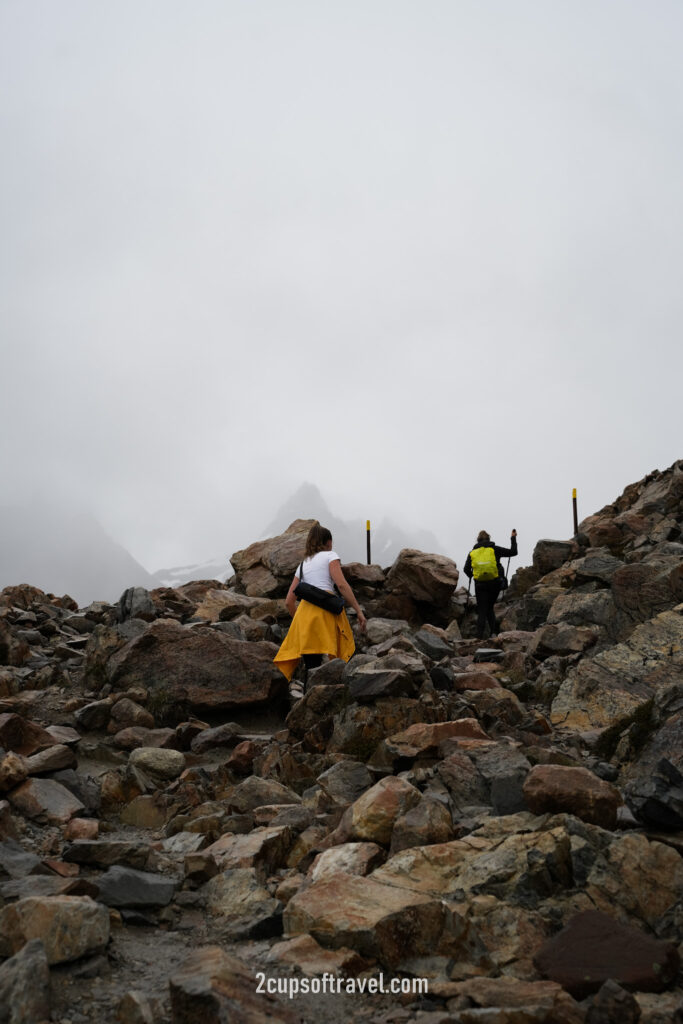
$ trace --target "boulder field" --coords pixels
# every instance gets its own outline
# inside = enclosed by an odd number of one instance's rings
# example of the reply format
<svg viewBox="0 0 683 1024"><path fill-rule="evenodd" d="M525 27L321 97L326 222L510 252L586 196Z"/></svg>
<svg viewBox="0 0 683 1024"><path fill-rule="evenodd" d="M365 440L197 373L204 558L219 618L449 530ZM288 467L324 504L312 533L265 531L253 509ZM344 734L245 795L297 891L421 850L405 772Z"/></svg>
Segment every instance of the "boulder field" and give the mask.
<svg viewBox="0 0 683 1024"><path fill-rule="evenodd" d="M293 1022L380 1024L586 1024L683 1022L683 461L627 487L617 501L584 520L572 540L539 540L530 566L517 571L497 608L502 631L483 643L474 637L474 613L453 560L406 548L389 569L352 563L343 568L369 618L364 636L355 627L357 652L349 663L331 660L309 674L303 698L295 699L272 660L289 624L283 600L312 523L297 519L285 533L236 553L229 583L207 580L151 591L129 588L115 606L100 601L84 608L21 582L0 592L0 1024Z"/></svg>

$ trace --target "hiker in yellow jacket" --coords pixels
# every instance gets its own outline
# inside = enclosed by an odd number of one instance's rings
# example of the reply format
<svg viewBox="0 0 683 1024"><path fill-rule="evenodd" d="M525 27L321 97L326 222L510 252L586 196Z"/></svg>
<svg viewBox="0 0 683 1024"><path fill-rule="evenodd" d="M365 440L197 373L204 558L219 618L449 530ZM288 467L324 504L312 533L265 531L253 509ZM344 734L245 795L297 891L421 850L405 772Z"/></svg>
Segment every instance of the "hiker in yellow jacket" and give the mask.
<svg viewBox="0 0 683 1024"><path fill-rule="evenodd" d="M505 579L505 575L500 559L517 555L517 531L512 529L509 549L494 545L487 531L483 530L479 532L475 546L468 555L464 568L465 573L470 579L474 577L477 606L477 636L483 640L487 622L492 636L498 633L499 625L494 612L494 606Z"/></svg>
<svg viewBox="0 0 683 1024"><path fill-rule="evenodd" d="M285 600L286 605L293 618L290 628L273 662L290 681L302 656L307 670L321 665L324 654L348 661L355 650L353 635L345 610L336 615L305 600L298 602L295 591L299 583L299 572L303 570L305 582L333 594L335 586L343 598L355 610L360 628L365 631L366 619L360 606L342 572L340 558L333 549L331 532L316 522L309 532L302 566L298 567Z"/></svg>

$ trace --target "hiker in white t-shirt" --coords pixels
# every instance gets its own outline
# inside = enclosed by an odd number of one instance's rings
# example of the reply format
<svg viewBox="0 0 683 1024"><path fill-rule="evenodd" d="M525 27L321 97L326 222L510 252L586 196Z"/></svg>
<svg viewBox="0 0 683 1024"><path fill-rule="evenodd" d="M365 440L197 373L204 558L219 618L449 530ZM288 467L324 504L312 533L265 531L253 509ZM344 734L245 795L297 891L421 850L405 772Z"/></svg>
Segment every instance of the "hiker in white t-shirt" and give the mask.
<svg viewBox="0 0 683 1024"><path fill-rule="evenodd" d="M309 532L302 566L297 568L285 601L293 620L288 633L274 661L289 680L302 656L307 669L320 666L324 653L348 661L356 648L345 610L336 615L304 600L297 605L296 589L300 581L299 572L302 567L305 582L333 594L336 586L343 599L355 610L361 631L366 629L366 618L350 586L343 575L339 555L333 550L331 532L316 522Z"/></svg>

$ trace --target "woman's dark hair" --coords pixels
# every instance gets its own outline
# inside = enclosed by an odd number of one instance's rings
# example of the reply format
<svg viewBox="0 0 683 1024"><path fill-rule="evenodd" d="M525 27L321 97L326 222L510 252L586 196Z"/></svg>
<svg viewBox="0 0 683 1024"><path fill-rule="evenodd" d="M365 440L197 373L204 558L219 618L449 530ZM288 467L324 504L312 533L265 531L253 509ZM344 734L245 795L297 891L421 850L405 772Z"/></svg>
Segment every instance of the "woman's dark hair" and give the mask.
<svg viewBox="0 0 683 1024"><path fill-rule="evenodd" d="M482 529L477 536L477 541L481 543L490 541L490 536L488 532Z"/></svg>
<svg viewBox="0 0 683 1024"><path fill-rule="evenodd" d="M305 552L305 557L308 558L325 549L326 545L332 540L332 535L328 528L322 527L317 520L313 527L311 528L307 537Z"/></svg>

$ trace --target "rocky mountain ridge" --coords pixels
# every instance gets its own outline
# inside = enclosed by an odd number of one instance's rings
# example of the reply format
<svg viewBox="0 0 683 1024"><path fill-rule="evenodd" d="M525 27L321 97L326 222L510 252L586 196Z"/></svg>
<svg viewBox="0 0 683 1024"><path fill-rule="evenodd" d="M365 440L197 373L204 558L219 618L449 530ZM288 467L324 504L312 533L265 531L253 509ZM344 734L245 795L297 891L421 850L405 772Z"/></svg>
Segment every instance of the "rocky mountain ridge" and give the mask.
<svg viewBox="0 0 683 1024"><path fill-rule="evenodd" d="M100 602L85 608L24 585L0 593L0 959L0 1005L12 1021L118 1022L219 1020L466 1024L683 1022L680 963L683 909L683 460L632 485L611 505L583 521L575 539L537 543L532 566L517 572L499 608L501 633L483 644L473 637L474 614L454 561L404 548L388 570L355 562L343 567L370 620L349 664L332 659L310 674L303 699L293 701L272 659L289 623L283 600L311 522L297 519L285 532L234 553L231 585L205 579L174 588L128 589L116 606ZM348 985L379 978L428 979L428 995L375 993L359 999ZM295 998L257 993L256 971L287 985L297 982ZM348 986L332 998L320 986L326 973Z"/></svg>

